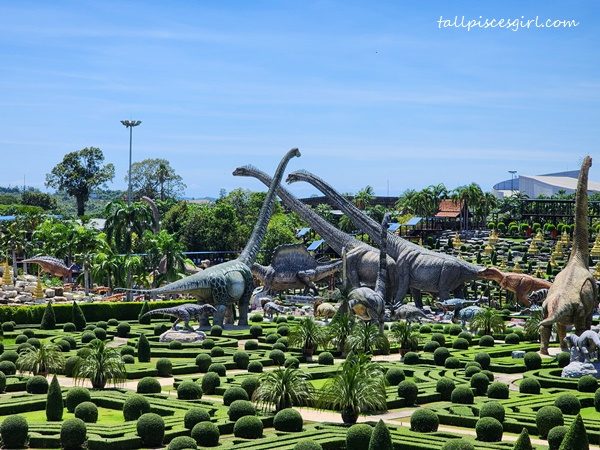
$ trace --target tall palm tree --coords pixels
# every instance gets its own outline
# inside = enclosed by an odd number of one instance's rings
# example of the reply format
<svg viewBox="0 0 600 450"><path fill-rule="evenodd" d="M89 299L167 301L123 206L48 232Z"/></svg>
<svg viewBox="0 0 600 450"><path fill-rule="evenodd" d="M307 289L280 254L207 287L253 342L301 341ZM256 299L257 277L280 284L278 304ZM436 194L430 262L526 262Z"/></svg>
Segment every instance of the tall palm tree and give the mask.
<svg viewBox="0 0 600 450"><path fill-rule="evenodd" d="M462 225L463 229L468 230L469 226L469 213L470 209L476 210L483 197L483 192L478 184L474 183L470 183L472 184L457 187L452 191L451 196L452 199L463 204L463 208Z"/></svg>
<svg viewBox="0 0 600 450"><path fill-rule="evenodd" d="M21 352L16 362L17 368L22 372L28 372L33 374L46 376L49 374L55 374L61 371L64 366L64 357L57 345L41 341L39 348L29 348Z"/></svg>
<svg viewBox="0 0 600 450"><path fill-rule="evenodd" d="M360 209L367 209L373 201L375 197L373 186L368 185L359 191L354 197L354 202L356 206Z"/></svg>
<svg viewBox="0 0 600 450"><path fill-rule="evenodd" d="M374 349L382 350L385 352L389 351L389 342L385 334L380 332L380 330L378 326L374 324L368 324L363 321L359 321L357 325L353 327L352 332L347 340L347 346L350 351L360 353L370 354Z"/></svg>
<svg viewBox="0 0 600 450"><path fill-rule="evenodd" d="M341 366L335 377L328 381L318 395L318 406L323 409L333 409L341 412L344 423L351 424L355 423L359 415L376 412L381 412L387 410L385 380L381 367L376 363L372 362L366 354L351 354Z"/></svg>
<svg viewBox="0 0 600 450"><path fill-rule="evenodd" d="M143 238L144 246L149 262L149 266L154 268L156 274L153 280L153 287L157 287L162 281L173 281L177 279L179 275L185 271L185 258L183 254L183 245L171 234L164 230L155 234L149 231L145 232Z"/></svg>
<svg viewBox="0 0 600 450"><path fill-rule="evenodd" d="M274 408L276 412L294 406L302 406L310 403L313 396L312 388L307 379L311 376L298 369L289 367L287 368L281 368L262 374L259 380L259 386L255 391L253 395L253 400L266 409L270 409Z"/></svg>
<svg viewBox="0 0 600 450"><path fill-rule="evenodd" d="M95 340L90 343L90 351L88 355L78 361L73 370L73 377L75 381L90 380L93 388L98 389L103 389L109 381L115 385L125 381L126 377L126 368L117 349L106 346L105 342L99 340Z"/></svg>
<svg viewBox="0 0 600 450"><path fill-rule="evenodd" d="M141 237L144 233L144 231L152 229L154 219L151 210L146 203L135 202L128 205L120 200L116 200L108 203L105 209L106 222L105 227L106 236L109 243L113 244L117 250L122 253L131 253L133 249L134 236Z"/></svg>

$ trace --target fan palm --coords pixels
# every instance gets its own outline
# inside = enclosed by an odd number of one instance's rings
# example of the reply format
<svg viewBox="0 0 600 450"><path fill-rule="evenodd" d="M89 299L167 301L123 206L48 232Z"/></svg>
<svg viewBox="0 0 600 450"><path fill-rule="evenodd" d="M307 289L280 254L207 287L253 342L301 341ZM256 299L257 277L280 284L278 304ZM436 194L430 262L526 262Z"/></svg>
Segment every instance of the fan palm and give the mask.
<svg viewBox="0 0 600 450"><path fill-rule="evenodd" d="M90 350L89 354L84 358L78 361L73 370L73 377L75 381L90 380L93 388L103 389L109 381L115 385L123 382L126 378L126 368L121 359L119 351L114 348L107 347L103 341L95 340L89 346Z"/></svg>
<svg viewBox="0 0 600 450"><path fill-rule="evenodd" d="M298 369L289 367L287 368L280 368L263 374L259 379L260 383L253 395L253 400L266 409L271 409L274 407L276 412L294 406L308 405L311 402L313 394L311 384L306 380L311 376Z"/></svg>
<svg viewBox="0 0 600 450"><path fill-rule="evenodd" d="M357 325L353 327L353 329L347 340L347 346L348 350L359 353L370 353L375 349L383 350L385 352L389 352L389 342L386 336L382 333L377 325L373 324L368 324L363 321L359 321Z"/></svg>
<svg viewBox="0 0 600 450"><path fill-rule="evenodd" d="M64 366L64 358L58 346L50 343L40 342L39 348L29 348L21 352L16 362L17 368L22 372L28 372L34 375L43 375L54 374L60 372Z"/></svg>
<svg viewBox="0 0 600 450"><path fill-rule="evenodd" d="M342 365L334 378L329 381L319 393L318 400L318 406L323 409L333 409L341 412L344 423L355 423L359 415L386 410L386 391L383 371L379 365L371 361L367 355L361 354L351 354Z"/></svg>
<svg viewBox="0 0 600 450"><path fill-rule="evenodd" d="M489 335L493 333L500 333L504 331L505 326L504 319L500 312L492 308L485 308L475 315L471 324L472 330L480 332L486 335Z"/></svg>

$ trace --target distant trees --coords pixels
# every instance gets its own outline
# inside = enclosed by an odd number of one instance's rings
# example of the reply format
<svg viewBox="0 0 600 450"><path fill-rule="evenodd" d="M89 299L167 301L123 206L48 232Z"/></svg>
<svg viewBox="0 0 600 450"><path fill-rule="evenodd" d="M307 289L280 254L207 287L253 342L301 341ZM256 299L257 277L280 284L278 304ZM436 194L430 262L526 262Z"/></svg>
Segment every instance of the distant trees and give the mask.
<svg viewBox="0 0 600 450"><path fill-rule="evenodd" d="M46 210L52 209L56 208L56 200L50 195L46 193L39 192L33 191L24 191L21 196L21 203L25 205L38 206Z"/></svg>
<svg viewBox="0 0 600 450"><path fill-rule="evenodd" d="M186 187L181 178L171 166L168 160L157 158L155 159L146 159L142 161L133 163L131 170L131 180L133 195L135 199L144 196L160 200L175 199L182 196ZM127 182L128 178L126 175L125 179Z"/></svg>
<svg viewBox="0 0 600 450"><path fill-rule="evenodd" d="M52 170L46 177L46 185L54 188L60 191L64 191L69 195L75 198L77 206L77 216L83 216L85 212L85 204L89 198L91 190L100 187L114 178L114 167L111 163L103 165L104 160L104 156L101 150L95 147L87 147L81 150L72 152L66 154L61 162L55 166Z"/></svg>

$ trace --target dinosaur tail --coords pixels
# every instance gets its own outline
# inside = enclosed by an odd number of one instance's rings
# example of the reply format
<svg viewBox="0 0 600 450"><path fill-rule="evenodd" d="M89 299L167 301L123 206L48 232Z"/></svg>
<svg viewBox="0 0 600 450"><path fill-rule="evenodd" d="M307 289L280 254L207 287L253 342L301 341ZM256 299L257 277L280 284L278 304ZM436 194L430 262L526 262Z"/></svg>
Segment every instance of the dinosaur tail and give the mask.
<svg viewBox="0 0 600 450"><path fill-rule="evenodd" d="M545 319L540 322L540 327L550 327L555 323L563 321L567 322L566 318L567 319L573 316L574 310L576 307L576 305L572 303L566 303L562 308L558 310L551 316Z"/></svg>
<svg viewBox="0 0 600 450"><path fill-rule="evenodd" d="M160 314L166 314L171 312L169 308L159 308L157 309L151 310L145 313L142 317L143 317Z"/></svg>

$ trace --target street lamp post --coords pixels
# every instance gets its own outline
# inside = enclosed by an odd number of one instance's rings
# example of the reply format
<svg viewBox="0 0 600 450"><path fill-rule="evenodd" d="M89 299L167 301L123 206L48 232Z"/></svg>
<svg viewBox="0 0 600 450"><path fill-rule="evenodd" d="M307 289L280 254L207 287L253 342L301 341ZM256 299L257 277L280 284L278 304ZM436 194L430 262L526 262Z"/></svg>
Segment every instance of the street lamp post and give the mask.
<svg viewBox="0 0 600 450"><path fill-rule="evenodd" d="M509 170L511 171L507 171L511 174L511 192L513 196L514 194L514 184L515 174L518 172L515 170Z"/></svg>
<svg viewBox="0 0 600 450"><path fill-rule="evenodd" d="M129 144L129 159L128 182L128 193L127 197L128 205L130 205L132 197L131 180L132 156L132 132L133 128L141 124L141 121L137 120L121 120L121 123L127 128L129 128L130 135Z"/></svg>

